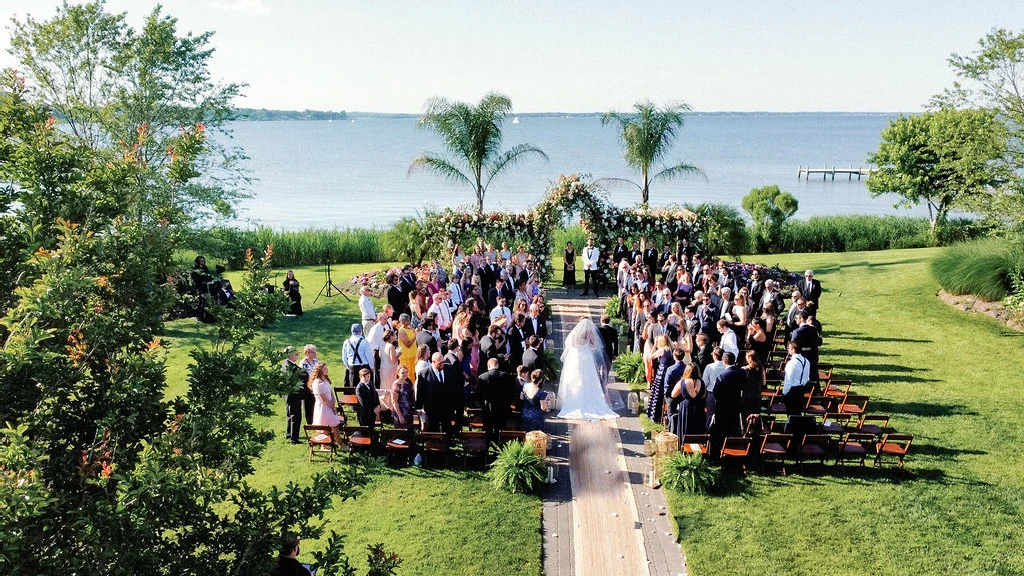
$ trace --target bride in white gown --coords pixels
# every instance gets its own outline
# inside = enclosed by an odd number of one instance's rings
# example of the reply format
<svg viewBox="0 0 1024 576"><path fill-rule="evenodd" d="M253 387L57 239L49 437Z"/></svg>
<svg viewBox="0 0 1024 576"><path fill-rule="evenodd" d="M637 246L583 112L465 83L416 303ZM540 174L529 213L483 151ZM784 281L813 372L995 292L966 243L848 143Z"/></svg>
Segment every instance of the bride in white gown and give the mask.
<svg viewBox="0 0 1024 576"><path fill-rule="evenodd" d="M566 338L564 351L561 357L562 367L559 388L562 407L557 417L578 420L600 420L619 417L610 407L605 395L605 384L599 368L607 365L603 343L596 325L587 317L583 317Z"/></svg>

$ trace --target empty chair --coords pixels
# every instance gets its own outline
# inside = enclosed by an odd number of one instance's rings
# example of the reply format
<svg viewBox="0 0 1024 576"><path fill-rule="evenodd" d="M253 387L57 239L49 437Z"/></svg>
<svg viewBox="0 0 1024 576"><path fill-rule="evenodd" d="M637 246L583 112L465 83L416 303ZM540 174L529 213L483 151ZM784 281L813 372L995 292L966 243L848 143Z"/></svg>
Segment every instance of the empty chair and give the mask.
<svg viewBox="0 0 1024 576"><path fill-rule="evenodd" d="M525 431L519 430L499 430L498 445L502 446L511 441L525 442Z"/></svg>
<svg viewBox="0 0 1024 576"><path fill-rule="evenodd" d="M770 432L776 419L775 415L762 415L751 415L747 421L744 435L748 437L753 437L762 435Z"/></svg>
<svg viewBox="0 0 1024 576"><path fill-rule="evenodd" d="M809 434L804 436L797 449L797 459L801 467L801 472L804 472L804 464L805 460L818 460L822 465L827 457L830 440L830 436L826 434Z"/></svg>
<svg viewBox="0 0 1024 576"><path fill-rule="evenodd" d="M844 414L850 414L856 416L858 416L866 412L867 405L869 400L869 396L847 394L839 405L838 412Z"/></svg>
<svg viewBox="0 0 1024 576"><path fill-rule="evenodd" d="M803 413L813 415L823 415L828 413L832 403L831 399L825 396L817 395L810 393L805 393L806 402Z"/></svg>
<svg viewBox="0 0 1024 576"><path fill-rule="evenodd" d="M744 437L726 437L720 453L720 456L723 466L727 460L739 460L743 473L746 474L746 461L750 455L751 443L751 439Z"/></svg>
<svg viewBox="0 0 1024 576"><path fill-rule="evenodd" d="M342 429L342 449L346 451L351 455L353 453L370 453L373 448L373 440L370 427L364 426L344 426Z"/></svg>
<svg viewBox="0 0 1024 576"><path fill-rule="evenodd" d="M472 430L482 430L484 427L483 410L478 408L470 408L466 410L468 418L467 419L468 427Z"/></svg>
<svg viewBox="0 0 1024 576"><path fill-rule="evenodd" d="M898 467L903 467L905 457L913 440L913 435L905 434L885 434L881 442L876 443L875 448L876 455L875 466L880 466L884 456L891 456L896 458Z"/></svg>
<svg viewBox="0 0 1024 576"><path fill-rule="evenodd" d="M688 434L682 436L680 440L680 447L683 452L689 454L699 452L703 454L707 454L709 450L710 435L706 434Z"/></svg>
<svg viewBox="0 0 1024 576"><path fill-rule="evenodd" d="M859 433L847 433L844 440L838 442L836 464L840 465L841 469L845 470L845 462L857 460L860 466L864 466L869 446L874 439L874 435Z"/></svg>
<svg viewBox="0 0 1024 576"><path fill-rule="evenodd" d="M782 465L782 474L786 475L785 464L785 459L789 452L793 437L793 435L770 433L765 435L761 445L760 453L761 461L761 469L763 474L766 461L772 459L776 459L780 461Z"/></svg>
<svg viewBox="0 0 1024 576"><path fill-rule="evenodd" d="M832 364L824 363L818 363L818 380L822 387L826 386L828 384L832 377L834 367Z"/></svg>
<svg viewBox="0 0 1024 576"><path fill-rule="evenodd" d="M828 434L836 435L840 436L848 431L851 426L852 415L848 414L826 413L822 423L822 431Z"/></svg>
<svg viewBox="0 0 1024 576"><path fill-rule="evenodd" d="M463 467L467 466L469 456L479 457L483 465L486 465L488 457L489 445L486 432L480 431L465 431L461 433L463 454Z"/></svg>
<svg viewBox="0 0 1024 576"><path fill-rule="evenodd" d="M858 431L869 434L873 434L877 438L881 438L885 430L888 426L890 416L877 414L871 415L862 415L857 425Z"/></svg>
<svg viewBox="0 0 1024 576"><path fill-rule="evenodd" d="M852 384L852 380L832 378L827 385L822 384L822 393L826 396L836 398L843 398L848 394Z"/></svg>
<svg viewBox="0 0 1024 576"><path fill-rule="evenodd" d="M398 456L402 459L403 465L408 465L412 451L411 435L408 429L396 428L394 429L384 429L379 432L380 442L384 447L386 462L390 464L391 460L394 456Z"/></svg>
<svg viewBox="0 0 1024 576"><path fill-rule="evenodd" d="M440 456L444 458L445 466L447 466L448 448L448 441L446 435L441 432L424 432L419 436L423 446L424 464L428 456Z"/></svg>
<svg viewBox="0 0 1024 576"><path fill-rule="evenodd" d="M332 461L337 449L337 445L330 426L305 425L304 430L306 435L309 448L309 461L313 462L314 456L322 456L328 461Z"/></svg>

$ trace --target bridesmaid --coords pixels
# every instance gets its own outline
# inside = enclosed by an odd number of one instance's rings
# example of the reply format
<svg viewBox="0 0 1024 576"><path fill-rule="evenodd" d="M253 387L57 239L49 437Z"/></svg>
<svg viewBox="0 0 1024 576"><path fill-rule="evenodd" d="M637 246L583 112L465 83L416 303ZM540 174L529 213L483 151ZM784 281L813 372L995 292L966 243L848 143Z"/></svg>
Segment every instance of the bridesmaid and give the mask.
<svg viewBox="0 0 1024 576"><path fill-rule="evenodd" d="M572 242L570 241L566 243L566 247L564 253L563 282L563 287L571 288L576 286L576 278L575 269L576 254Z"/></svg>

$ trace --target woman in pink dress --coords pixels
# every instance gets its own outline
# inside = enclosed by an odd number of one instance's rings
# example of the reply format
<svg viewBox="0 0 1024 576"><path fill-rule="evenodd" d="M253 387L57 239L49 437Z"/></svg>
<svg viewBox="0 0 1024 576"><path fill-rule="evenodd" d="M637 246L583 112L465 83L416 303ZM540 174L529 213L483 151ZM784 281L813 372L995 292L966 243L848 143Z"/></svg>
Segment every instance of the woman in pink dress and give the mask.
<svg viewBox="0 0 1024 576"><path fill-rule="evenodd" d="M314 396L315 402L313 414L313 425L324 426L329 426L336 441L340 443L340 437L338 429L341 420L337 412L337 402L333 392L333 386L329 377L328 364L321 362L316 365L309 379L309 387Z"/></svg>

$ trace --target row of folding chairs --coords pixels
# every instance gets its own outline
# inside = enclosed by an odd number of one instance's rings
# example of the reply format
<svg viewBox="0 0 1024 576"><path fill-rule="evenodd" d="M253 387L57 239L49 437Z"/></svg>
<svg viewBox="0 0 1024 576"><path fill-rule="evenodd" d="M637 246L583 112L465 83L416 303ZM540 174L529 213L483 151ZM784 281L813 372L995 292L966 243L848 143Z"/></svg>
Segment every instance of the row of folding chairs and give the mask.
<svg viewBox="0 0 1024 576"><path fill-rule="evenodd" d="M339 438L335 439L330 426L308 425L304 427L309 448L309 458L311 462L318 458L330 461L339 453L351 454L360 453L371 455L384 456L389 465L397 459L404 465L408 465L416 453L422 453L424 459L442 458L446 467L452 447L458 446L461 450L464 466L468 465L468 458L479 458L482 464L486 464L489 458L490 443L487 433L482 431L461 431L451 436L441 432L424 432L417 429L391 428L372 428L364 426L339 426ZM496 441L499 447L510 441L525 441L525 432L518 430L501 430Z"/></svg>
<svg viewBox="0 0 1024 576"><path fill-rule="evenodd" d="M898 467L903 467L903 462L913 440L913 435L885 433L879 438L873 434L849 432L837 440L830 434L808 434L801 436L786 433L770 432L760 437L759 443L757 436L727 437L719 451L718 457L724 465L731 461L737 462L745 474L749 462L757 455L763 473L768 462L776 461L780 463L784 476L786 472L785 464L788 458L800 465L802 473L806 461L817 461L824 465L827 459L834 459L834 464L845 470L846 464L856 462L863 468L868 458L874 456L874 467L881 467L887 458L893 458ZM698 452L707 453L710 449L710 435L684 435L681 441L683 451L687 453Z"/></svg>

